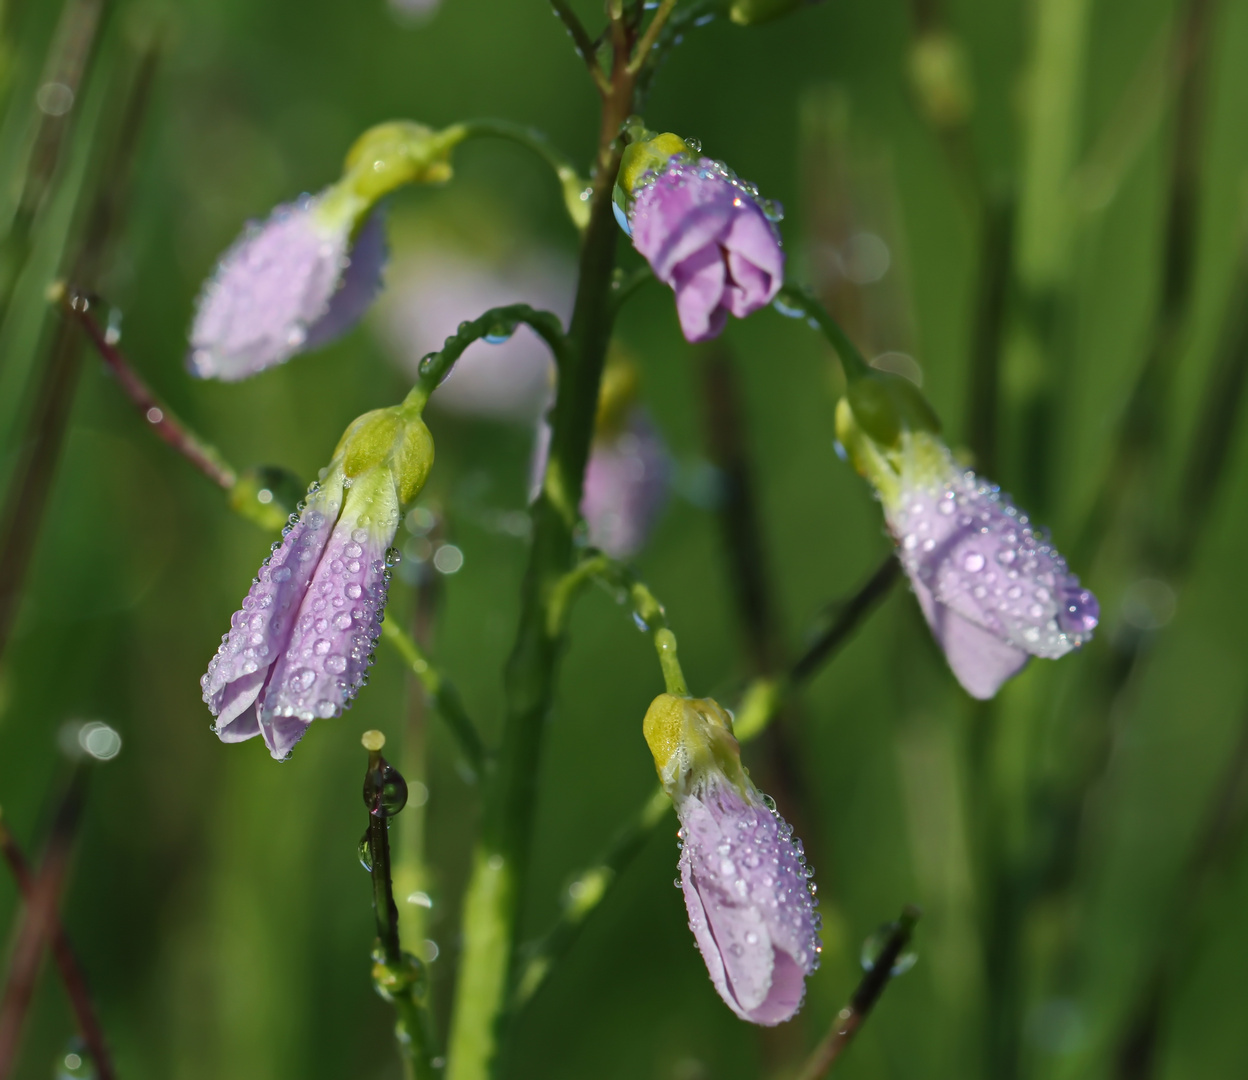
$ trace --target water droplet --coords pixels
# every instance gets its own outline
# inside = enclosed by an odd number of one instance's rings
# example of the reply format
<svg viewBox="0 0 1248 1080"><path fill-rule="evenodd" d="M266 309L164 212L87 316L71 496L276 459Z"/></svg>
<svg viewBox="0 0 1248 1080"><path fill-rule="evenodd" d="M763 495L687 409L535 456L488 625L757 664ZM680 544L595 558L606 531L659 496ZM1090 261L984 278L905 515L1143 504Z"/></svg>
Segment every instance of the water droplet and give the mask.
<svg viewBox="0 0 1248 1080"><path fill-rule="evenodd" d="M971 552L966 555L963 564L964 568L967 572L976 573L982 570L986 561L983 555L977 552Z"/></svg>
<svg viewBox="0 0 1248 1080"><path fill-rule="evenodd" d="M864 971L872 971L891 936L897 927L897 923L886 923L879 927L867 937L863 943L860 955L860 962ZM917 952L908 946L897 957L891 969L891 976L898 976L910 970L918 960Z"/></svg>
<svg viewBox="0 0 1248 1080"><path fill-rule="evenodd" d="M371 873L373 867L369 842L369 833L366 831L359 843L357 851L359 860L364 869Z"/></svg>

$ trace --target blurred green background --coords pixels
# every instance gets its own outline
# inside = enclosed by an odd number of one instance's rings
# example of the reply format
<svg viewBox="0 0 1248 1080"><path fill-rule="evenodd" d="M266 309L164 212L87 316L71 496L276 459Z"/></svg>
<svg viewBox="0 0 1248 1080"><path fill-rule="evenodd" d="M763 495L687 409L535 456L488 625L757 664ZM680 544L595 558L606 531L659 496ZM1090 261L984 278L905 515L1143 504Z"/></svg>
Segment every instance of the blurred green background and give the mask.
<svg viewBox="0 0 1248 1080"><path fill-rule="evenodd" d="M1093 644L1059 663L1036 662L986 707L959 690L900 586L746 758L798 826L818 875L826 951L799 1018L774 1032L739 1023L715 995L685 923L671 818L632 864L523 1019L508 1052L507 1076L715 1080L791 1074L858 981L860 942L910 900L922 905L917 967L893 984L839 1069L846 1078L1235 1077L1248 1075L1245 770L1248 451L1235 423L1245 306L1238 286L1248 174L1248 4L1240 0L831 0L759 29L716 22L691 32L662 69L645 114L650 126L694 137L787 208L784 232L795 277L815 283L872 353L901 352L917 360L948 437L1036 516L1103 604ZM0 807L21 843L36 852L64 763L56 735L66 720L102 718L122 733L123 753L95 771L65 911L126 1079L398 1077L387 1007L369 987L370 889L356 857L366 727L400 740L414 693L395 655L382 647L371 685L344 719L317 723L286 765L272 763L258 741L227 747L212 737L197 682L272 537L229 513L222 495L153 436L86 350L43 521L5 526L38 530L19 615L0 668ZM0 450L10 493L57 317L42 297L66 261L137 55L155 38L158 58L120 233L97 289L123 314L121 345L162 396L236 465L277 464L311 479L352 417L400 398L406 383L370 322L336 345L236 386L193 383L181 365L195 291L246 219L334 179L350 140L375 121L498 116L537 125L580 163L594 150L596 96L544 0L448 0L419 20L375 0L187 0L110 5L0 338ZM724 333L741 392L782 650L791 657L826 604L852 594L889 550L876 504L833 445L836 375L830 351L802 325L766 311ZM655 783L639 720L661 686L649 643L604 592L579 604L546 748L524 937L547 928L574 873L594 859ZM637 567L667 607L693 691L732 703L751 671L707 483L699 353L681 340L669 292L649 287L626 307L617 334L643 369L644 397L671 447L683 481ZM442 578L432 648L488 735L496 731L525 544L497 523L526 504L529 429L431 411L439 462L424 496L465 561ZM394 198L395 245L406 235L450 230L483 259L536 246L575 255L575 238L545 167L515 146L481 142L463 148L451 186ZM479 805L442 727L430 720L424 815L436 1008L444 1023L457 950L458 907ZM6 115L0 134L4 214L17 203L59 1L27 0L6 10ZM51 971L42 979L17 1076L50 1076L73 1026ZM866 233L889 251L886 273L851 266ZM17 918L15 888L0 880L0 922ZM396 582L393 617L407 619L411 589Z"/></svg>

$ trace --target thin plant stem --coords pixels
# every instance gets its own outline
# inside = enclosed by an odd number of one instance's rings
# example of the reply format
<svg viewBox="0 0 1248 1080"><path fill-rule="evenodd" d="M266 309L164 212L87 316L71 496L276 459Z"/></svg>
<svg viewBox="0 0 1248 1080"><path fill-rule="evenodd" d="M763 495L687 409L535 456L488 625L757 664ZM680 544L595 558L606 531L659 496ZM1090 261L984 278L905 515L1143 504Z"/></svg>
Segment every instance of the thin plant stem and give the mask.
<svg viewBox="0 0 1248 1080"><path fill-rule="evenodd" d="M822 1080L841 1057L869 1015L893 976L896 963L908 944L921 913L917 907L909 904L902 912L878 957L864 976L848 1003L838 1012L828 1033L815 1049L798 1076L798 1080Z"/></svg>
<svg viewBox="0 0 1248 1080"><path fill-rule="evenodd" d="M107 0L68 0L62 10L40 84L60 84L67 92L68 108L60 113L39 108L35 110L36 126L17 204L6 235L0 246L0 322L7 314L13 291L30 254L34 223L51 190L77 117L84 84L91 67L108 7Z"/></svg>
<svg viewBox="0 0 1248 1080"><path fill-rule="evenodd" d="M457 689L441 670L434 665L416 639L393 619L388 619L382 626L382 635L396 651L423 686L430 702L446 723L474 780L479 780L485 773L489 765L488 751L475 725L467 713Z"/></svg>
<svg viewBox="0 0 1248 1080"><path fill-rule="evenodd" d="M52 955L83 1039L99 1080L115 1080L116 1073L96 1008L92 999L84 972L57 912L53 909L47 912L47 935L51 945ZM38 900L39 880L6 823L0 815L0 853L9 867L24 902L29 906Z"/></svg>
<svg viewBox="0 0 1248 1080"><path fill-rule="evenodd" d="M998 452L998 418L1000 410L1000 375L1012 256L1014 224L1014 203L1009 197L1000 197L985 204L981 216L981 235L974 322L968 382L966 436L977 470L986 475L996 475Z"/></svg>
<svg viewBox="0 0 1248 1080"><path fill-rule="evenodd" d="M772 675L781 661L782 646L778 639L779 618L775 610L767 570L763 538L746 447L741 396L728 348L717 344L704 351L700 365L705 437L709 457L718 472L720 492L717 509L722 545L727 557L727 580L733 595L752 668L757 675Z"/></svg>
<svg viewBox="0 0 1248 1080"><path fill-rule="evenodd" d="M561 369L566 365L569 344L558 317L549 312L535 309L526 304L514 304L488 310L476 319L461 324L457 332L446 339L441 350L429 354L421 360L417 382L405 399L404 407L415 412L422 411L430 396L449 372L454 364L470 345L484 338L508 338L520 322L529 325L549 346L557 364Z"/></svg>
<svg viewBox="0 0 1248 1080"><path fill-rule="evenodd" d="M803 317L816 329L823 333L836 352L848 381L868 375L870 368L862 354L840 325L827 310L808 290L792 284L786 284L779 291L776 297L777 308L785 313Z"/></svg>
<svg viewBox="0 0 1248 1080"><path fill-rule="evenodd" d="M637 815L621 829L599 861L579 874L568 886L563 913L546 936L525 951L525 956L512 1001L513 1009L519 1010L528 1004L544 984L548 974L576 941L586 920L597 908L618 877L640 852L654 831L672 809L671 799L662 788L656 788Z"/></svg>
<svg viewBox="0 0 1248 1080"><path fill-rule="evenodd" d="M550 607L554 591L575 560L574 537L612 317L610 291L618 234L611 197L621 155L619 132L634 108L635 79L626 69L632 37L618 4L611 5L611 92L604 97L589 220L582 239L577 290L551 420L550 451L542 485L531 511L533 527L528 566L522 583L519 627L504 677L506 709L498 758L486 790L481 834L476 847L463 910L463 949L451 1023L448 1080L486 1080L496 1074L511 991L520 904L526 880L544 730L554 691L557 662L563 650L563 636L550 633Z"/></svg>
<svg viewBox="0 0 1248 1080"><path fill-rule="evenodd" d="M35 990L44 950L51 939L68 873L73 844L81 817L88 765L81 763L76 766L56 809L48 841L30 892L16 937L3 992L0 996L0 1080L9 1080L16 1065L26 1018Z"/></svg>
<svg viewBox="0 0 1248 1080"><path fill-rule="evenodd" d="M578 54L586 65L595 85L604 96L610 93L611 89L610 81L598 61L596 44L566 0L551 0L552 8L568 30Z"/></svg>
<svg viewBox="0 0 1248 1080"><path fill-rule="evenodd" d="M61 302L66 316L80 325L103 362L115 377L119 386L154 432L219 487L229 492L237 482L237 475L212 446L202 441L181 422L165 404L161 402L94 317L91 300L84 294L71 289L62 291Z"/></svg>
<svg viewBox="0 0 1248 1080"><path fill-rule="evenodd" d="M635 75L639 72L657 43L660 35L675 7L678 0L662 0L645 32L637 44L632 60L628 64L629 73Z"/></svg>
<svg viewBox="0 0 1248 1080"><path fill-rule="evenodd" d="M377 929L377 944L374 950L373 980L378 993L394 1006L396 1014L395 1037L408 1080L436 1080L441 1071L434 1063L437 1056L434 1046L432 1022L427 1005L427 973L423 964L415 957L401 949L398 912L393 895L389 838L389 818L399 812L406 801L406 783L380 753L385 741L381 732L368 731L361 740L370 753L364 786L364 798L369 816L365 841L373 889L373 903Z"/></svg>
<svg viewBox="0 0 1248 1080"><path fill-rule="evenodd" d="M588 556L556 585L549 608L551 633L562 635L566 630L566 623L571 601L584 583L592 579L598 580L617 593L620 601L629 601L633 615L650 633L664 678L667 693L686 696L688 689L678 658L676 639L667 622L665 609L647 586L622 564L600 551Z"/></svg>
<svg viewBox="0 0 1248 1080"><path fill-rule="evenodd" d="M70 415L81 363L81 350L77 331L64 319L57 327L37 388L29 422L0 518L0 631L0 656L5 650L19 611L26 571L38 537ZM100 162L101 182L88 203L83 229L71 262L73 280L94 287L113 248L130 187L131 167L149 100L157 53L154 45L138 57L137 70L123 100L117 131Z"/></svg>
<svg viewBox="0 0 1248 1080"><path fill-rule="evenodd" d="M556 961L571 948L591 914L598 908L620 876L664 820L671 801L661 787L656 787L643 806L618 833L606 852L595 864L575 877L563 915L537 945L532 946L516 984L512 1007L526 1005L535 997ZM735 714L734 733L740 743L748 742L764 731L786 695L794 692L843 645L896 580L897 560L891 556L862 589L846 602L834 605L839 614L829 625L819 630L811 644L782 680L759 677L747 689ZM592 576L588 559L578 569L581 582ZM570 588L565 596L569 599L576 593Z"/></svg>
<svg viewBox="0 0 1248 1080"><path fill-rule="evenodd" d="M568 214L579 230L584 230L589 217L588 185L570 160L542 132L530 127L501 119L485 118L467 121L456 125L443 134L452 138L493 137L505 139L527 148L543 159L555 173L560 184ZM601 73L595 62L595 69Z"/></svg>

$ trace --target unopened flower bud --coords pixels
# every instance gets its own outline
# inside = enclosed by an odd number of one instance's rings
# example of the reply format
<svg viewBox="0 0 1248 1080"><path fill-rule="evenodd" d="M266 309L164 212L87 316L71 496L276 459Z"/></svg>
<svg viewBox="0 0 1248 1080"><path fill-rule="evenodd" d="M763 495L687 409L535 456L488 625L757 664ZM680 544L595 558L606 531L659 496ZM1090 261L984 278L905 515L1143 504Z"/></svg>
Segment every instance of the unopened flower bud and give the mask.
<svg viewBox="0 0 1248 1080"><path fill-rule="evenodd" d="M423 484L433 460L433 444L422 420L399 407L366 413L348 428L321 483L314 484L260 570L201 682L204 698L216 719L216 732L223 741L235 743L261 734L274 759L284 760L314 719L336 716L349 706L366 681L387 598L391 564L398 556L390 550L406 503L413 499Z"/></svg>
<svg viewBox="0 0 1248 1080"><path fill-rule="evenodd" d="M857 422L859 413L844 398L837 408L837 433L858 469L876 489L901 562L926 619L959 683L975 698L988 699L1033 656L1055 660L1088 641L1100 618L1096 597L1082 586L1050 541L997 487L956 464L948 448L929 430L903 428L891 442L878 441Z"/></svg>
<svg viewBox="0 0 1248 1080"><path fill-rule="evenodd" d="M760 199L756 186L740 179L725 164L700 155L699 146L670 133L658 134L634 129L634 140L625 151L614 197L617 218L657 277L674 290L682 332L691 343L716 337L722 330L729 314L742 318L770 303L783 283L784 255L776 223L781 214L777 205Z"/></svg>
<svg viewBox="0 0 1248 1080"><path fill-rule="evenodd" d="M716 991L739 1017L758 1024L775 1025L791 1018L803 1002L806 976L816 970L820 951L819 922L809 881L813 875L790 828L754 786L742 766L729 715L715 701L662 694L651 704L642 727L664 788L673 799L681 826L680 881L692 930Z"/></svg>

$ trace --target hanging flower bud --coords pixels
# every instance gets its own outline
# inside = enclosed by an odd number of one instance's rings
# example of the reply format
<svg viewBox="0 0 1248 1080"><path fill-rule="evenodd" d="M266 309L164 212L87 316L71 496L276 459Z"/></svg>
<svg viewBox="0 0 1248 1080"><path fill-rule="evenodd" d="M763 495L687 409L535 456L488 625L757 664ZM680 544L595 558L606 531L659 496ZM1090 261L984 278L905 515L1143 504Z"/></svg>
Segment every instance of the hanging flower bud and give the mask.
<svg viewBox="0 0 1248 1080"><path fill-rule="evenodd" d="M274 759L285 759L313 719L341 715L365 683L384 610L394 554L390 550L404 506L418 495L432 463L434 446L420 417L405 415L401 407L367 413L349 427L320 483L315 484L259 573L201 681L204 699L216 719L215 731L224 742L238 742L261 734Z"/></svg>
<svg viewBox="0 0 1248 1080"><path fill-rule="evenodd" d="M384 229L375 204L386 194L405 183L442 181L450 177L449 151L462 135L457 132L439 134L418 124L398 122L379 125L362 135L347 155L342 180L320 192L277 207L264 222L250 225L223 257L199 296L190 335L189 370L198 377L237 381L281 363L297 353L326 345L353 327L379 293L386 252Z"/></svg>
<svg viewBox="0 0 1248 1080"><path fill-rule="evenodd" d="M726 165L700 155L700 146L670 133L656 135L638 130L623 156L615 196L616 216L658 278L674 289L682 332L691 343L715 338L722 330L730 313L741 319L770 303L783 283L784 255L775 221L781 216L776 205L759 199L756 186L739 179Z"/></svg>
<svg viewBox="0 0 1248 1080"><path fill-rule="evenodd" d="M837 405L837 432L857 468L875 486L902 564L929 625L959 683L975 698L990 699L1004 682L1020 671L1032 656L1056 659L1089 640L1100 616L1097 600L1079 581L1047 538L998 488L955 463L949 450L916 411L908 417L887 405L887 395L878 393L869 399L879 406L875 412L855 402L855 382L851 382L850 394ZM906 400L922 396L906 381L894 375L888 389Z"/></svg>
<svg viewBox="0 0 1248 1080"><path fill-rule="evenodd" d="M670 495L672 467L667 445L645 409L636 404L638 384L636 367L616 349L603 372L594 436L585 473L580 510L586 522L588 543L616 559L630 559L644 546ZM531 498L540 490L549 451L550 429L544 419L538 427L531 471Z"/></svg>
<svg viewBox="0 0 1248 1080"><path fill-rule="evenodd" d="M715 701L662 694L651 703L642 727L664 787L673 800L681 826L680 881L692 930L716 991L737 1015L756 1024L774 1025L790 1019L802 1005L806 977L817 968L821 945L810 870L789 825L774 811L772 802L757 791L742 767L729 716Z"/></svg>

